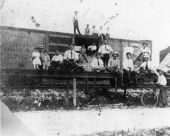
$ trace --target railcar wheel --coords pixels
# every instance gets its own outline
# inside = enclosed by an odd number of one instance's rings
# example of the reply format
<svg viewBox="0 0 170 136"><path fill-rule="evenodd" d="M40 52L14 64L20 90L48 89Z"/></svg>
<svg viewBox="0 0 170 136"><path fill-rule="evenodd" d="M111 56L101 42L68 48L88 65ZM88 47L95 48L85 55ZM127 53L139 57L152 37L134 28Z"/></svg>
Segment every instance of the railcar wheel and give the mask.
<svg viewBox="0 0 170 136"><path fill-rule="evenodd" d="M158 96L155 92L151 91L150 93L149 91L144 93L143 93L141 97L141 101L143 106L156 106L158 102Z"/></svg>

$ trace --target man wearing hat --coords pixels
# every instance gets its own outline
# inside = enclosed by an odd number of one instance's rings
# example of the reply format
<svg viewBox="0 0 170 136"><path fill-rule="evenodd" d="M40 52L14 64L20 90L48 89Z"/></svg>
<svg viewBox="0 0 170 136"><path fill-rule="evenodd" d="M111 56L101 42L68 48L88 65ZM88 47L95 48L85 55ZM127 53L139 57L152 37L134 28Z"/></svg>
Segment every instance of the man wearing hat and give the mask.
<svg viewBox="0 0 170 136"><path fill-rule="evenodd" d="M165 68L160 68L158 69L156 70L158 71L155 71L158 77L158 81L155 87L160 89L159 94L159 101L158 102L159 106L164 107L167 105L167 88L166 87L167 81L164 75L167 73L167 69Z"/></svg>
<svg viewBox="0 0 170 136"><path fill-rule="evenodd" d="M127 46L124 48L123 53L123 59L126 59L126 53L129 52L132 54L134 53L134 49L135 48L131 47L129 40L127 43Z"/></svg>
<svg viewBox="0 0 170 136"><path fill-rule="evenodd" d="M123 82L123 74L120 70L120 62L118 58L119 56L118 52L114 51L116 52L113 52L112 56L109 60L108 62L108 66L107 70L112 73L119 78L120 78L121 84L122 86Z"/></svg>
<svg viewBox="0 0 170 136"><path fill-rule="evenodd" d="M85 29L85 35L90 35L90 30L89 25L88 23Z"/></svg>
<svg viewBox="0 0 170 136"><path fill-rule="evenodd" d="M154 68L152 62L150 60L150 55L146 54L145 53L144 60L144 61L141 65L139 69L140 72L143 73L147 73L145 72L150 73L154 73Z"/></svg>
<svg viewBox="0 0 170 136"><path fill-rule="evenodd" d="M126 55L126 57L123 61L123 76L126 80L127 84L131 84L132 82L133 81L136 85L136 72L134 70L134 66L133 62L131 58L132 53L131 52L127 52Z"/></svg>
<svg viewBox="0 0 170 136"><path fill-rule="evenodd" d="M37 47L35 47L33 52L32 55L32 64L33 62L34 69L39 70L41 65L42 65L42 63L40 57L40 53Z"/></svg>
<svg viewBox="0 0 170 136"><path fill-rule="evenodd" d="M111 57L109 55L112 51L113 53L113 50L110 45L107 44L107 40L104 40L104 44L102 45L101 46L98 51L100 53L103 55L102 59L104 63L104 66L107 67L109 58Z"/></svg>

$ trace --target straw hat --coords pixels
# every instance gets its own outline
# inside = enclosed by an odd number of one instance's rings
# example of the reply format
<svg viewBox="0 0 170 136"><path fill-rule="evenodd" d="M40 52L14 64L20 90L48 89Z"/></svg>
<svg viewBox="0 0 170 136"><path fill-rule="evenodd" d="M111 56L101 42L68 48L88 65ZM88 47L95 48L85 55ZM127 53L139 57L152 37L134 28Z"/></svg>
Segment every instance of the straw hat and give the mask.
<svg viewBox="0 0 170 136"><path fill-rule="evenodd" d="M44 48L43 45L38 45L34 48L43 49Z"/></svg>
<svg viewBox="0 0 170 136"><path fill-rule="evenodd" d="M116 51L112 53L112 56L116 55L117 58L119 55L117 51Z"/></svg>
<svg viewBox="0 0 170 136"><path fill-rule="evenodd" d="M144 57L145 58L150 58L150 55L149 54L145 54Z"/></svg>

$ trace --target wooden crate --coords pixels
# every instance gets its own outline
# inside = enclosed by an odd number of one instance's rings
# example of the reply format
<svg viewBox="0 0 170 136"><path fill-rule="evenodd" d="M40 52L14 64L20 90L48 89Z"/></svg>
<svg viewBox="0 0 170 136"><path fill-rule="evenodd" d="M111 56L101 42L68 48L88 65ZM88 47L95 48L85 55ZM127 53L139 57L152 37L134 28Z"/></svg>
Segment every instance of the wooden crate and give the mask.
<svg viewBox="0 0 170 136"><path fill-rule="evenodd" d="M167 102L170 107L170 91L168 87L167 94L168 98L167 96Z"/></svg>

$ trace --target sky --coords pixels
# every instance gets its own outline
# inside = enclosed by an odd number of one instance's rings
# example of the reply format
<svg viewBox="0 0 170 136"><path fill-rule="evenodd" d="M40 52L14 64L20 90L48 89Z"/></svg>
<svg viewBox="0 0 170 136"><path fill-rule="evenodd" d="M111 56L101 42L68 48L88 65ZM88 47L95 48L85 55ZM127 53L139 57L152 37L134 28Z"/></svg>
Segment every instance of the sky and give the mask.
<svg viewBox="0 0 170 136"><path fill-rule="evenodd" d="M105 26L105 29L108 25L110 28L111 37L116 38L135 40L152 40L153 44L153 53L152 57L155 65L158 65L159 61L159 51L169 46L170 40L169 35L170 37L170 10L169 6L170 4L170 0L14 0L1 0L1 7L0 11L1 19L1 25L6 26L12 26L16 27L36 29L43 30L48 30L62 32L73 33L72 17L75 10L78 10L79 14L79 22L80 32L84 31L86 24L92 25L96 25L97 29L101 25ZM35 22L41 25L36 28ZM113 16L115 17L111 20L108 19ZM107 21L110 21L105 25L106 20ZM33 23L32 16L35 20Z"/></svg>

